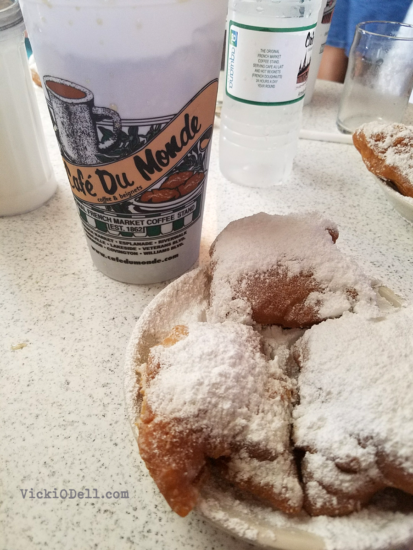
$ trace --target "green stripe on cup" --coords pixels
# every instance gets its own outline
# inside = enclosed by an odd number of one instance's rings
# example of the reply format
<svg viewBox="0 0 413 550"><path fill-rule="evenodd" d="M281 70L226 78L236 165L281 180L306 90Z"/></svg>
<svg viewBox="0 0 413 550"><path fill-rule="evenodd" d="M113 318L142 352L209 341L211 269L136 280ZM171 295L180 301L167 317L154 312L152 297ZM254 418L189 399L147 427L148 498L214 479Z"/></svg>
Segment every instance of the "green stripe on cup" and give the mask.
<svg viewBox="0 0 413 550"><path fill-rule="evenodd" d="M193 221L197 219L200 214L202 201L202 195L200 195L196 200L196 207L193 213Z"/></svg>
<svg viewBox="0 0 413 550"><path fill-rule="evenodd" d="M150 237L155 237L161 235L161 226L152 226L147 228L147 236Z"/></svg>
<svg viewBox="0 0 413 550"><path fill-rule="evenodd" d="M96 226L96 228L100 230L100 231L107 232L108 230L107 225L106 223L99 220L95 220Z"/></svg>
<svg viewBox="0 0 413 550"><path fill-rule="evenodd" d="M182 229L184 226L184 218L180 218L182 219L176 220L173 223L173 230L176 231Z"/></svg>

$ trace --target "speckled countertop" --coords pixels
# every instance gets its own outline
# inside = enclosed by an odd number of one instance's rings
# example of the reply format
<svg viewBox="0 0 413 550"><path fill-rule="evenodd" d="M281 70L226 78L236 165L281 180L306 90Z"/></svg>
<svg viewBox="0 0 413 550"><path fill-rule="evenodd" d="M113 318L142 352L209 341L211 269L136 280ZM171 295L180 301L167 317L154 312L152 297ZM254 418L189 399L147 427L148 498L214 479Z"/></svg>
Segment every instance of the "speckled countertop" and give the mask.
<svg viewBox="0 0 413 550"><path fill-rule="evenodd" d="M143 550L245 550L251 546L236 541L208 524L196 512L183 520L172 513L157 492L142 463L125 414L123 395L123 365L125 349L133 327L145 307L165 285L132 286L116 282L99 273L92 264L43 100L37 90L58 185L57 193L46 205L29 214L0 220L0 339L1 351L0 418L1 422L0 471L1 481L0 550L29 550L33 548L121 550L132 548ZM408 300L413 298L413 227L395 212L365 168L356 150L350 145L300 140L292 178L288 184L265 191L241 187L226 181L219 173L216 132L210 171L200 262L205 262L208 248L215 235L231 220L260 211L279 213L317 209L337 222L340 228L339 243L343 250L354 255L365 269ZM341 85L318 82L313 105L305 108L304 128L333 130ZM84 491L84 498L53 498L55 487L58 495L62 489ZM88 489L91 497L117 491L128 491L129 498L86 498ZM30 498L31 488L42 494L44 498ZM46 499L44 490L53 492Z"/></svg>

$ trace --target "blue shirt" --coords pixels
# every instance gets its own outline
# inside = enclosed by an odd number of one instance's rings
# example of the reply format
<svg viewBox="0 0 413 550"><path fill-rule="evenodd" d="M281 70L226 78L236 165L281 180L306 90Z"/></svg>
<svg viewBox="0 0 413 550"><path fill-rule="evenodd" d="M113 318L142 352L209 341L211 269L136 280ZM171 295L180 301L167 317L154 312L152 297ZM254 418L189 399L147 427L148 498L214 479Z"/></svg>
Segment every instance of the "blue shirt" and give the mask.
<svg viewBox="0 0 413 550"><path fill-rule="evenodd" d="M361 22L374 20L387 21L403 22L407 12L411 4L411 0L337 0L327 41L328 45L344 49L348 57L355 31L356 25Z"/></svg>

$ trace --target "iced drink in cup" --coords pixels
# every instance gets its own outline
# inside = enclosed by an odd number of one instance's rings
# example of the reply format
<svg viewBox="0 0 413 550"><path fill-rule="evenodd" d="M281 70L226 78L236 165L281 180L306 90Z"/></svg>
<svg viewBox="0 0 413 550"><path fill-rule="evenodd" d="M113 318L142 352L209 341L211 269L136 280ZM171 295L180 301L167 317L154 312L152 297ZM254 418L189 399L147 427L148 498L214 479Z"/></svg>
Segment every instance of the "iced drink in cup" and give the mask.
<svg viewBox="0 0 413 550"><path fill-rule="evenodd" d="M225 0L22 0L22 8L67 174L95 266L109 277L128 283L147 283L164 281L178 276L190 268L198 259L204 202L227 4Z"/></svg>

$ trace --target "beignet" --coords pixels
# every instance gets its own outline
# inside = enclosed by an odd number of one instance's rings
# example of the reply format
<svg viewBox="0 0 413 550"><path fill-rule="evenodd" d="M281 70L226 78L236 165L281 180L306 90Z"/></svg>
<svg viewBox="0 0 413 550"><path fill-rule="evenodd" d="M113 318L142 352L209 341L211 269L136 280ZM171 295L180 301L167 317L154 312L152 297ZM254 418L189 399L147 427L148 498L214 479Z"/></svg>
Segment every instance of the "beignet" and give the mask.
<svg viewBox="0 0 413 550"><path fill-rule="evenodd" d="M305 508L312 515L344 515L360 509L378 491L386 487L395 487L413 495L413 338L412 334L413 310L411 306L377 319L369 319L361 315L346 314L340 319L329 320L308 330L296 344L294 353L301 368L298 380L300 403L294 411L293 439L296 446L307 451L301 466L305 490Z"/></svg>
<svg viewBox="0 0 413 550"><path fill-rule="evenodd" d="M386 124L372 122L362 125L353 135L353 141L355 146L360 153L365 164L369 171L387 182L404 196L413 197L413 127L398 123Z"/></svg>
<svg viewBox="0 0 413 550"><path fill-rule="evenodd" d="M234 484L287 513L298 513L301 509L303 496L290 446L291 413L290 386L275 362L267 361L261 350L261 338L251 327L229 323L218 324L192 323L185 327L176 327L171 335L160 345L151 349L148 361L141 369L141 390L143 401L138 425L140 454L159 489L173 510L181 516L187 515L196 504L201 486L208 471L208 459L227 457L221 473Z"/></svg>
<svg viewBox="0 0 413 550"><path fill-rule="evenodd" d="M373 308L376 300L370 281L353 261L345 257L334 244L338 236L337 226L332 222L323 218L318 214L292 214L284 216L261 213L231 222L218 236L210 249L212 279L208 320L214 322L229 320L237 322L279 325L286 328L308 327L327 318L340 316L344 311L358 311L360 304Z"/></svg>

